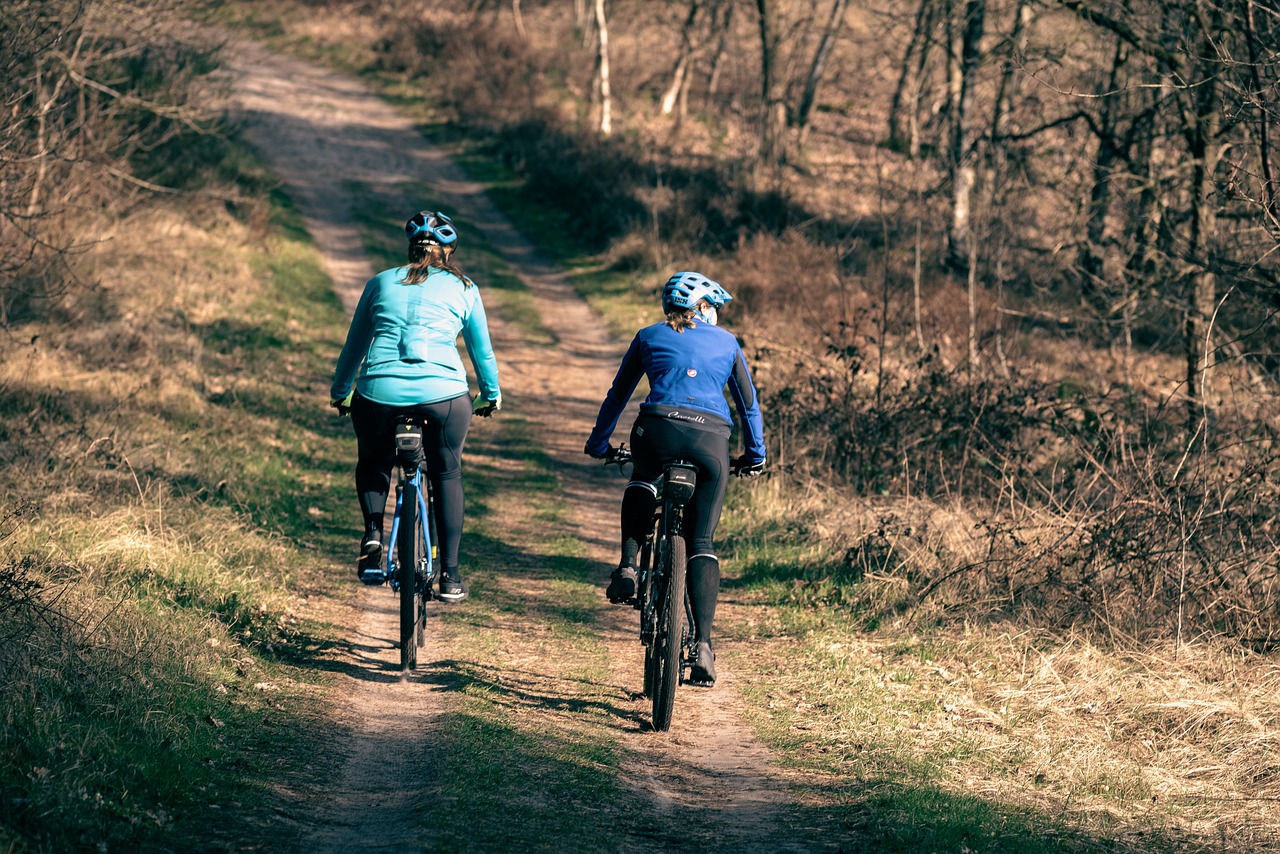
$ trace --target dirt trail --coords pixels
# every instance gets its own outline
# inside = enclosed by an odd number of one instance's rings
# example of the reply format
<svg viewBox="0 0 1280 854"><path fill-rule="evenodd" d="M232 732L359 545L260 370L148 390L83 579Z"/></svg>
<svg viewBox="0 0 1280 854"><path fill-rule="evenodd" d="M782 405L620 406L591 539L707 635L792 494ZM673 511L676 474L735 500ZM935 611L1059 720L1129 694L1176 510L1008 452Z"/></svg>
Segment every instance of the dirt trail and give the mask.
<svg viewBox="0 0 1280 854"><path fill-rule="evenodd" d="M228 69L251 140L283 181L325 256L326 268L349 311L373 270L346 205L347 182L363 183L408 213L425 203L452 210L467 230L478 229L524 280L548 326L558 331L554 360L522 338L520 328L491 318L507 404L542 429L547 453L562 467L565 495L588 538L589 556L604 569L616 560L613 538L621 483L581 455L582 443L626 343L614 340L562 277L445 156L429 145L406 119L346 76L243 43L228 51ZM392 598L380 589L362 591L350 624L351 639L336 666L342 675L342 731L351 734L349 743L337 745L345 760L313 814L293 817L312 851L394 850L412 848L422 805L413 796L388 790L383 781L431 776L431 754L425 747L443 703L439 687L417 681L400 683L388 666L398 658L390 640L397 634ZM738 702L733 673L723 666L719 685L709 692L684 688L677 699L678 728L671 733L633 732L625 736L625 781L652 803L648 825L637 832L638 844L687 838L688 806L698 808L701 840L710 849L766 851L803 850L783 822L789 800L765 750L734 711ZM634 611L607 607L601 598L601 618L620 694L637 686L641 649L634 639ZM435 189L436 199L417 199L415 189L424 184Z"/></svg>

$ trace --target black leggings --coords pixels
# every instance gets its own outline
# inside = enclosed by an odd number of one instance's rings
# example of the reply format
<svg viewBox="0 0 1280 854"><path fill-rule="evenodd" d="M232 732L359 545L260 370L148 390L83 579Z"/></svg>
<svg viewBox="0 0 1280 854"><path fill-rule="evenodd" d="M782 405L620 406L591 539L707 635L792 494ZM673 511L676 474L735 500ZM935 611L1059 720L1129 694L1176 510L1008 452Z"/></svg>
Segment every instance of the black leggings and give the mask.
<svg viewBox="0 0 1280 854"><path fill-rule="evenodd" d="M684 529L690 556L715 554L713 538L722 510L729 464L727 438L713 432L695 428L667 418L642 414L636 420L631 433L634 466L632 479L624 496L622 518L622 532L625 550L627 541L644 542L655 504L651 488L644 485L658 479L666 462L682 458L698 467L698 480L694 496L685 512Z"/></svg>
<svg viewBox="0 0 1280 854"><path fill-rule="evenodd" d="M357 439L358 457L355 473L356 487L367 530L382 530L392 471L396 461L394 434L397 417L404 415L421 416L425 422L423 441L426 473L432 487L441 561L444 571L456 569L464 519L464 497L461 476L461 458L463 446L472 416L472 408L468 394L437 402L404 407L392 407L374 402L355 394L350 412Z"/></svg>

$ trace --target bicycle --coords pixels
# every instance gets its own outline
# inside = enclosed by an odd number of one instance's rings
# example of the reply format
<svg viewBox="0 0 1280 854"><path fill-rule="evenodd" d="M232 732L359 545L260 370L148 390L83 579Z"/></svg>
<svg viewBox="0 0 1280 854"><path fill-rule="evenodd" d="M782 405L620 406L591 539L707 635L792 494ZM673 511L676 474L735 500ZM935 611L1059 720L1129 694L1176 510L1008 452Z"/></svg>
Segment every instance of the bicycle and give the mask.
<svg viewBox="0 0 1280 854"><path fill-rule="evenodd" d="M671 722L677 686L689 681L686 675L693 662L695 643L692 605L686 588L687 546L683 534L684 509L693 495L697 485L697 467L687 461L673 460L664 466L662 475L654 485L659 493L651 527L639 553L637 591L634 606L640 613L640 642L645 645L644 694L652 700L652 726L657 731L668 731ZM630 451L622 443L605 462L621 467L632 460Z"/></svg>
<svg viewBox="0 0 1280 854"><path fill-rule="evenodd" d="M426 604L433 596L435 562L438 552L435 521L429 480L423 477L421 465L423 458L423 419L411 416L402 416L396 421L395 442L400 474L396 489L396 502L389 540L395 547L386 549L385 574L393 592L400 596L400 657L402 674L407 674L417 668L417 651L425 643Z"/></svg>

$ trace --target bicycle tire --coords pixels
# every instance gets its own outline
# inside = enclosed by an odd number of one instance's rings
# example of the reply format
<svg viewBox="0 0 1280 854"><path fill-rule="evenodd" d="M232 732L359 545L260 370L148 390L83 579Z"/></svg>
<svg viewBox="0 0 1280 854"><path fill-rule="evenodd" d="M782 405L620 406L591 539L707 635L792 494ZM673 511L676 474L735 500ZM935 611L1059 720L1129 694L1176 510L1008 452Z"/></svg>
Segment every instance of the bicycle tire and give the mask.
<svg viewBox="0 0 1280 854"><path fill-rule="evenodd" d="M666 731L670 728L675 694L681 674L682 632L685 613L684 600L686 565L686 545L682 536L674 535L664 540L660 547L660 554L663 564L659 608L659 622L654 644L655 672L653 699L653 728L657 731Z"/></svg>
<svg viewBox="0 0 1280 854"><path fill-rule="evenodd" d="M644 677L643 696L652 700L655 695L655 684L658 678L659 670L655 648L655 644L651 644L645 647L644 660Z"/></svg>
<svg viewBox="0 0 1280 854"><path fill-rule="evenodd" d="M416 670L417 658L417 626L418 616L416 572L417 568L417 553L421 537L418 519L418 497L416 484L409 480L405 486L402 497L397 541L398 579L400 602L400 656L402 674Z"/></svg>
<svg viewBox="0 0 1280 854"><path fill-rule="evenodd" d="M641 583L638 591L641 626L641 639L645 646L644 665L643 696L652 699L657 669L655 651L653 640L654 606L651 600L653 593L653 538L652 533L641 549L639 566Z"/></svg>
<svg viewBox="0 0 1280 854"><path fill-rule="evenodd" d="M433 508L433 497L428 486L423 482L423 488L426 494L426 539L419 538L419 552L422 569L417 580L420 584L417 588L416 600L418 613L416 627L416 646L421 649L424 645L427 613L426 603L430 593L431 576L427 575L428 562L426 558L428 547L431 555L430 567L434 570L437 566L438 551L436 529ZM421 536L424 527L419 523L418 529Z"/></svg>

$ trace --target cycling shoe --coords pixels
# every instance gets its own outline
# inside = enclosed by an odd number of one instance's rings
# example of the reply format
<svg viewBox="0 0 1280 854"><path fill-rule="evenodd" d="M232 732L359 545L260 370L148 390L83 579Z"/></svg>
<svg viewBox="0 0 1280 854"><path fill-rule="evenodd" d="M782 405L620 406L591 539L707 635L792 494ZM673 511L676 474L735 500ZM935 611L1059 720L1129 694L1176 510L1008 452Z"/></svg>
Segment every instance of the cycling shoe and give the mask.
<svg viewBox="0 0 1280 854"><path fill-rule="evenodd" d="M445 602L454 603L463 601L468 595L467 587L459 571L455 569L440 576L438 591L435 597Z"/></svg>
<svg viewBox="0 0 1280 854"><path fill-rule="evenodd" d="M614 604L631 604L635 602L638 576L636 568L623 564L613 571L606 595L609 601Z"/></svg>
<svg viewBox="0 0 1280 854"><path fill-rule="evenodd" d="M713 687L716 677L714 662L715 656L709 641L701 641L696 646L694 659L691 663L688 681L691 685L702 687Z"/></svg>

